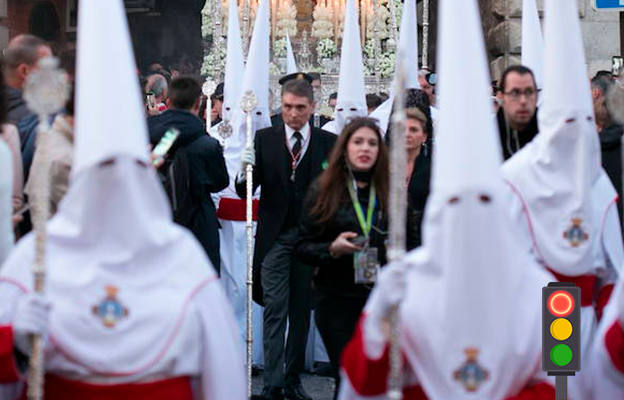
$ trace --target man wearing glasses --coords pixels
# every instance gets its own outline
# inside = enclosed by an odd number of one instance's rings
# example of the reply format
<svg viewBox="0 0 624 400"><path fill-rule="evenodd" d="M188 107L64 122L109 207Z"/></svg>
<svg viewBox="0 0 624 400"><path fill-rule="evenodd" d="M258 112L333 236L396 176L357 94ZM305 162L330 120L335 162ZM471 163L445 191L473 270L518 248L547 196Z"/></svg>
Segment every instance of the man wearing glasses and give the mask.
<svg viewBox="0 0 624 400"><path fill-rule="evenodd" d="M504 160L508 159L536 136L538 132L537 115L538 90L533 73L529 68L520 65L516 65L507 68L502 74L498 96L502 105L497 113L497 117Z"/></svg>

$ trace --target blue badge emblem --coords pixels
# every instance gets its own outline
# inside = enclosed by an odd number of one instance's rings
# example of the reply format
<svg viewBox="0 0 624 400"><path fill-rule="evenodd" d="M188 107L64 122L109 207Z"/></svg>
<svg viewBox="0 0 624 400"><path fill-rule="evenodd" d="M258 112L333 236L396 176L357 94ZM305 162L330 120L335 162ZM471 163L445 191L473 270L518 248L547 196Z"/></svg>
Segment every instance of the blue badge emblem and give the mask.
<svg viewBox="0 0 624 400"><path fill-rule="evenodd" d="M569 244L573 247L577 247L583 243L584 241L588 240L589 236L585 231L581 224L582 224L582 219L578 218L572 218L572 224L563 234L564 239L568 240Z"/></svg>
<svg viewBox="0 0 624 400"><path fill-rule="evenodd" d="M106 328L114 328L118 321L128 316L129 312L127 308L121 304L117 298L117 293L119 289L116 286L105 286L106 296L99 304L93 306L92 310L93 314L101 320Z"/></svg>
<svg viewBox="0 0 624 400"><path fill-rule="evenodd" d="M482 382L488 379L490 373L478 364L477 358L479 350L475 348L467 348L465 352L467 359L462 366L453 373L454 379L462 383L467 392L473 392L477 391Z"/></svg>

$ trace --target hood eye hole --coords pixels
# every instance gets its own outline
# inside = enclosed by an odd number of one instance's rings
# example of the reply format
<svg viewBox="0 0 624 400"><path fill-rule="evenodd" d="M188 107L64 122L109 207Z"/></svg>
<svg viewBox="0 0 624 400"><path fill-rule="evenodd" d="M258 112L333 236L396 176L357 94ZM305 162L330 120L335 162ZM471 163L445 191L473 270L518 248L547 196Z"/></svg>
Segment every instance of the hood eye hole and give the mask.
<svg viewBox="0 0 624 400"><path fill-rule="evenodd" d="M565 123L572 123L576 121L576 118L570 118L566 120Z"/></svg>
<svg viewBox="0 0 624 400"><path fill-rule="evenodd" d="M448 203L452 205L456 204L460 202L460 198L456 196L453 197L448 200Z"/></svg>
<svg viewBox="0 0 624 400"><path fill-rule="evenodd" d="M148 166L149 165L142 160L137 160L139 159L135 160L136 164L144 168L147 168Z"/></svg>
<svg viewBox="0 0 624 400"><path fill-rule="evenodd" d="M341 112L344 111L344 108L337 108L337 111Z"/></svg>
<svg viewBox="0 0 624 400"><path fill-rule="evenodd" d="M587 121L593 121L593 117L589 116L587 117Z"/></svg>
<svg viewBox="0 0 624 400"><path fill-rule="evenodd" d="M232 109L230 107L226 107L226 111L230 111Z"/></svg>
<svg viewBox="0 0 624 400"><path fill-rule="evenodd" d="M358 110L355 108L350 108L350 111L354 111L354 112Z"/></svg>
<svg viewBox="0 0 624 400"><path fill-rule="evenodd" d="M257 115L259 116L263 114L262 113L261 111L257 111L256 114Z"/></svg>
<svg viewBox="0 0 624 400"><path fill-rule="evenodd" d="M110 159L105 160L101 162L100 162L99 166L102 167L108 167L113 165L117 162L116 161L114 158L110 158Z"/></svg>
<svg viewBox="0 0 624 400"><path fill-rule="evenodd" d="M491 197L485 194L483 194L479 196L479 200L483 203L490 203L491 201Z"/></svg>

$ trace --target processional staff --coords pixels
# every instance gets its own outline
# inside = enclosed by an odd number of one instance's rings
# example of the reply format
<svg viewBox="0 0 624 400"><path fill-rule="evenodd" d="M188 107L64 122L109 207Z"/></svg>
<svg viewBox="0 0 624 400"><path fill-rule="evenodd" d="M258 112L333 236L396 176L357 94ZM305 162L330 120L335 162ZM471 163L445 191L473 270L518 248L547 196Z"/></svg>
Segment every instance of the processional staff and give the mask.
<svg viewBox="0 0 624 400"><path fill-rule="evenodd" d="M206 128L206 132L209 133L211 125L211 114L212 104L211 97L215 90L217 86L215 82L208 77L202 87L202 93L207 97L206 104L205 116Z"/></svg>
<svg viewBox="0 0 624 400"><path fill-rule="evenodd" d="M59 63L57 59L52 57L47 57L40 60L38 64L39 68L28 75L24 90L24 98L29 108L38 115L39 122L37 144L40 159L43 165L49 164L48 144L49 118L64 106L69 96L69 85L66 73L58 68ZM46 269L45 261L46 251L46 226L50 211L49 201L50 193L50 179L47 175L35 189L37 194L34 199L31 199L33 212L33 222L35 234L35 260L33 268L34 284L34 291L38 293L44 293ZM29 363L28 384L28 400L41 400L43 396L44 362L43 353L44 342L40 335L32 335L32 351ZM49 172L49 168L45 167L43 171Z"/></svg>
<svg viewBox="0 0 624 400"><path fill-rule="evenodd" d="M252 353L253 349L252 314L253 278L253 184L253 166L247 163L245 172L246 176L246 223L247 245L247 349L247 373L248 397L251 398L252 388ZM253 91L246 91L241 98L241 109L246 113L246 149L253 149L253 129L252 112L258 104L257 98Z"/></svg>
<svg viewBox="0 0 624 400"><path fill-rule="evenodd" d="M390 172L389 211L389 230L388 261L390 262L398 260L403 257L406 251L406 222L407 204L406 171L407 163L405 129L406 116L405 111L405 85L406 79L404 54L400 50L394 83L394 112L392 116L392 125L390 141ZM390 400L402 400L402 361L399 340L399 306L391 310L390 317L389 358L390 366L387 395Z"/></svg>

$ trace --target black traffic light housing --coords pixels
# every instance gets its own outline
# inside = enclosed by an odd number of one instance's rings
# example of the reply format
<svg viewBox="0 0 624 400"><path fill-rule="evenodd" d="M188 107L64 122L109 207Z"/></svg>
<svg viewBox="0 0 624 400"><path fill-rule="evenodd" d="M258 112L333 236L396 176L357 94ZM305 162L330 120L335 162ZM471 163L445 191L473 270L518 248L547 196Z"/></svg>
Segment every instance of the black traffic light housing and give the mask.
<svg viewBox="0 0 624 400"><path fill-rule="evenodd" d="M580 319L581 297L580 288L571 283L559 282L550 282L542 291L542 369L550 375L572 376L581 368L581 328Z"/></svg>

